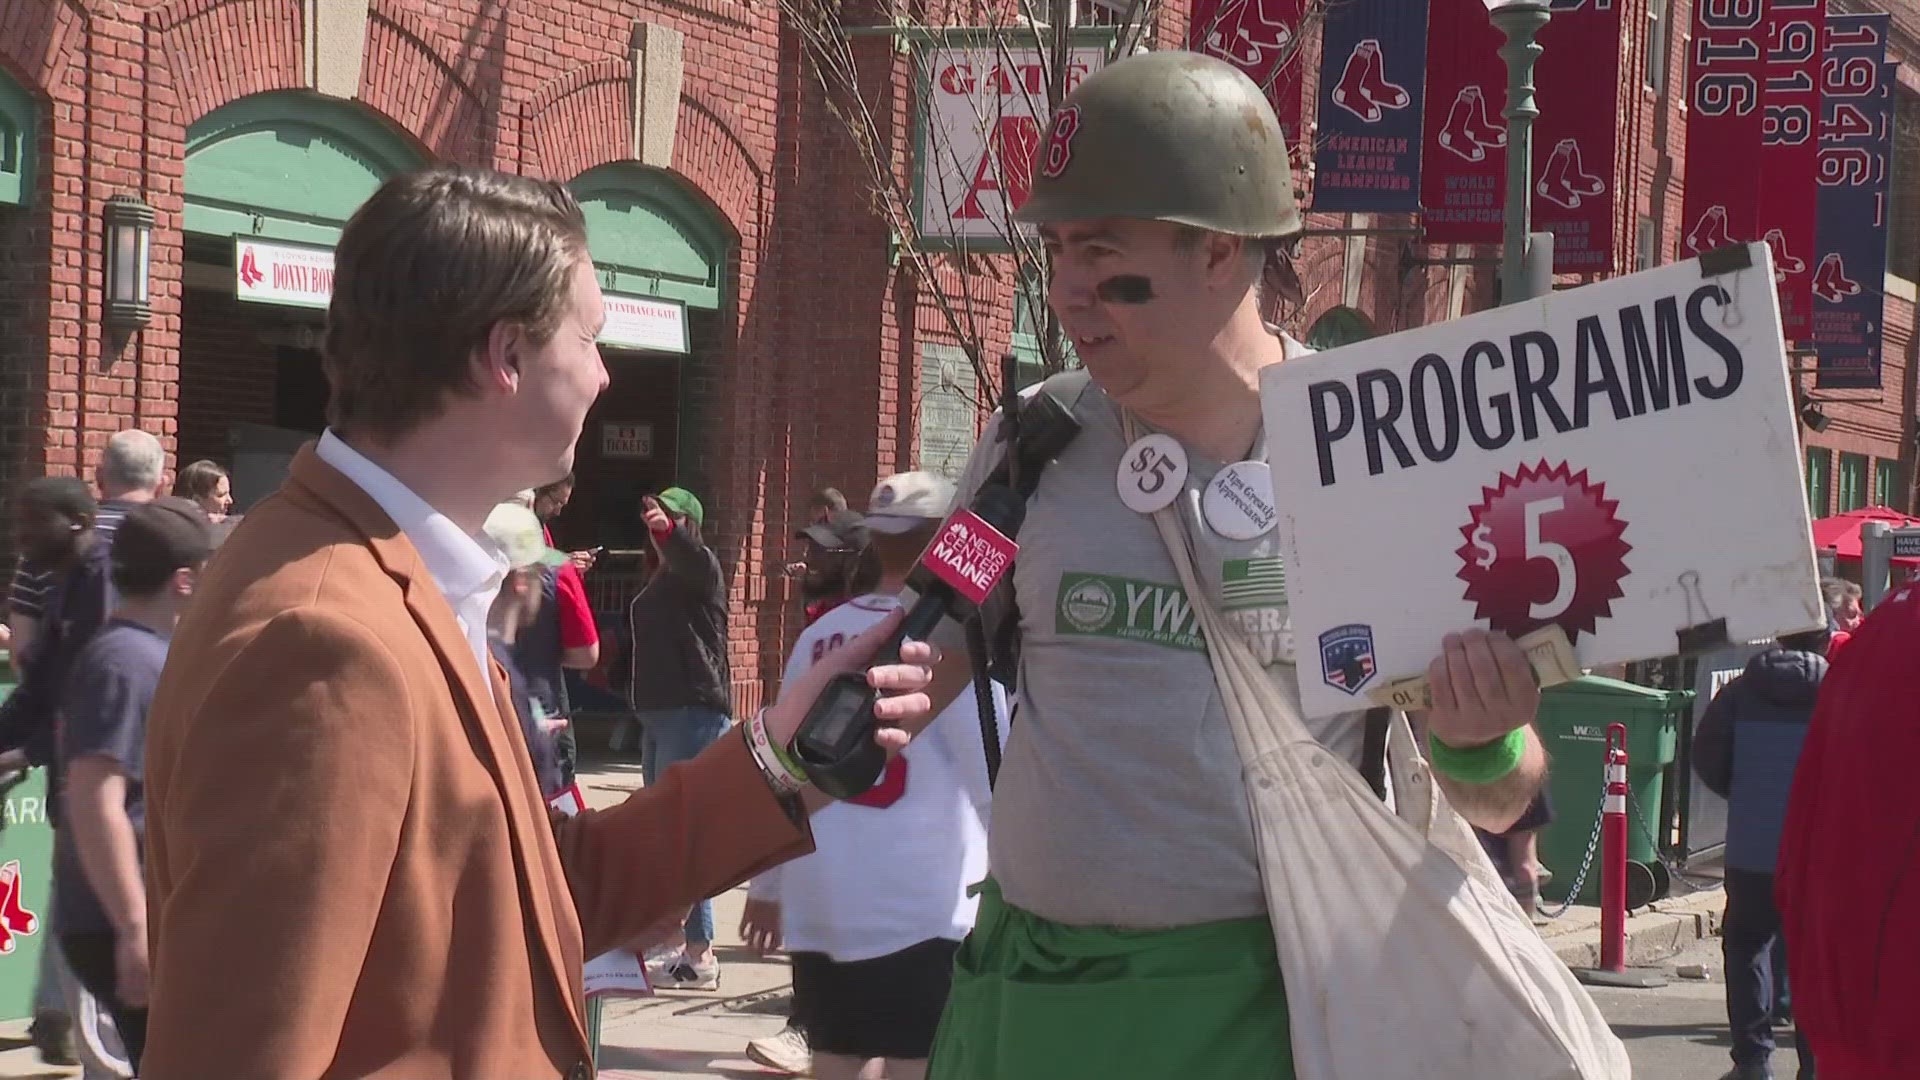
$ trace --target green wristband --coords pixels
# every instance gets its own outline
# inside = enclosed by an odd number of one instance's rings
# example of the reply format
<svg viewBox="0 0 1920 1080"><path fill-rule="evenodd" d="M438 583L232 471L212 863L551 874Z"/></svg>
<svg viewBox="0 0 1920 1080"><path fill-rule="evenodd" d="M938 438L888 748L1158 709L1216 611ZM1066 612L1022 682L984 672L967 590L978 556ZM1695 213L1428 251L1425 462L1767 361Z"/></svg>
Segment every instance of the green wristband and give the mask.
<svg viewBox="0 0 1920 1080"><path fill-rule="evenodd" d="M1462 750L1447 745L1429 732L1428 746L1430 763L1437 772L1457 782L1468 784L1488 784L1504 778L1517 769L1525 754L1527 729L1521 728L1510 732L1503 738L1476 748Z"/></svg>
<svg viewBox="0 0 1920 1080"><path fill-rule="evenodd" d="M803 783L811 782L809 776L788 747L773 739L769 739L768 743L773 751L775 757L790 775Z"/></svg>

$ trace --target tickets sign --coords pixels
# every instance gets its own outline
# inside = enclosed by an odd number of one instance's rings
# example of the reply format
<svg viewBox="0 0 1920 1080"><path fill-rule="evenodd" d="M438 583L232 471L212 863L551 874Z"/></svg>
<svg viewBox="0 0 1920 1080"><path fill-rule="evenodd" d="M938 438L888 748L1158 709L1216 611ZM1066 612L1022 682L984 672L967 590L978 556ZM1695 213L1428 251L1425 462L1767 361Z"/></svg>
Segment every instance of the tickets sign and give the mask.
<svg viewBox="0 0 1920 1080"><path fill-rule="evenodd" d="M1422 675L1449 633L1478 625L1524 639L1550 676L1565 644L1583 668L1672 654L1685 642L1741 641L1812 628L1824 621L1769 251L1764 243L1737 248L1735 267L1709 274L1694 260L1275 365L1263 372L1261 391L1294 637L1339 655L1301 663L1303 706L1312 717L1371 705L1374 691Z"/></svg>

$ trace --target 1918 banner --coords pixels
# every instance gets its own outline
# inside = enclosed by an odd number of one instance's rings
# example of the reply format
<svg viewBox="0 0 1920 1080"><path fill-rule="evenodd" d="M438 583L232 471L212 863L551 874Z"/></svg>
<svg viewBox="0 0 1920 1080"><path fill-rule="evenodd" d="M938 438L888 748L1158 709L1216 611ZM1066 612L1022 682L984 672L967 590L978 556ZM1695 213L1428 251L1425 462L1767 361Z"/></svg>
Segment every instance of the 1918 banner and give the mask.
<svg viewBox="0 0 1920 1080"><path fill-rule="evenodd" d="M1569 639L1580 667L1675 654L1684 640L1701 648L1809 629L1825 619L1802 479L1797 427L1768 248L1754 242L1732 250L1725 266L1688 261L1273 365L1262 372L1261 393L1289 609L1305 713L1319 717L1366 706L1380 689L1425 672L1449 633L1478 625L1519 638L1557 632Z"/></svg>
<svg viewBox="0 0 1920 1080"><path fill-rule="evenodd" d="M1773 250L1784 332L1791 343L1811 341L1814 264L1806 258L1816 242L1817 164L1821 115L1821 39L1827 17L1825 0L1771 0L1766 23L1767 55L1762 107L1762 137L1758 171L1761 181L1756 231Z"/></svg>
<svg viewBox="0 0 1920 1080"><path fill-rule="evenodd" d="M1824 115L1817 160L1817 232L1810 286L1814 297L1812 336L1818 358L1816 380L1817 388L1880 388L1888 223L1887 214L1894 114L1893 66L1884 62L1889 14L1833 15L1827 20L1821 76Z"/></svg>
<svg viewBox="0 0 1920 1080"><path fill-rule="evenodd" d="M1427 51L1427 0L1405 0L1394 4L1337 3L1327 7L1324 18L1313 194L1314 210L1344 212L1410 212L1419 209L1422 135Z"/></svg>

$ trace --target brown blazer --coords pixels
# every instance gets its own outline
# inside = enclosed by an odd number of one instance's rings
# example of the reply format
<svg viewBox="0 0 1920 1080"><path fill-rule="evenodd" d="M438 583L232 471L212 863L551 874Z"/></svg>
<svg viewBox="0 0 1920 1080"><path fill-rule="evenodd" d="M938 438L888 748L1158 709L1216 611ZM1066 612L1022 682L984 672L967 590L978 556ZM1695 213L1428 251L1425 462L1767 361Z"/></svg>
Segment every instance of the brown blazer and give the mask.
<svg viewBox="0 0 1920 1080"><path fill-rule="evenodd" d="M311 445L299 452L286 487L252 511L209 567L177 631L148 722L146 859L152 970L150 1032L141 1074L151 1080L370 1078L528 1079L588 1076L582 960L634 938L680 909L812 848L810 832L769 792L741 738L733 735L613 809L550 823L511 704L496 709L459 625L415 548L363 490L318 458ZM492 673L500 702L511 701L497 666Z"/></svg>

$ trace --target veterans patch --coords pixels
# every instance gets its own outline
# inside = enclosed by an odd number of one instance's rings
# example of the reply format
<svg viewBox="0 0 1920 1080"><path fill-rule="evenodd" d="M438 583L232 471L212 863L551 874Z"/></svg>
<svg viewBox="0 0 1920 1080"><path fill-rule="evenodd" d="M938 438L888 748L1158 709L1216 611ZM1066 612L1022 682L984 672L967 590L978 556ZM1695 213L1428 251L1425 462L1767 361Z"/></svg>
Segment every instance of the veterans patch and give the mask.
<svg viewBox="0 0 1920 1080"><path fill-rule="evenodd" d="M1373 632L1367 624L1345 624L1326 631L1319 638L1324 682L1350 695L1357 694L1376 674Z"/></svg>

